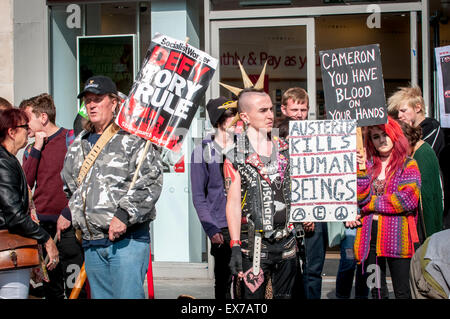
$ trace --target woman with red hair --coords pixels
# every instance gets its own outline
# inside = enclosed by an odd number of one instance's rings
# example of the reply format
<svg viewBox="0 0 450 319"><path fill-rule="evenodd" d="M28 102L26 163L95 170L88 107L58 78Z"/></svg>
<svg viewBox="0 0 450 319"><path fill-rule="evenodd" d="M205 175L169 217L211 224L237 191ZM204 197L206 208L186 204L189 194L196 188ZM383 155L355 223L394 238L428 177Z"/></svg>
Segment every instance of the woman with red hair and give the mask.
<svg viewBox="0 0 450 319"><path fill-rule="evenodd" d="M388 298L387 286L382 287L380 280L385 284L387 262L391 275L395 295L396 299L411 298L409 283L409 270L410 260L414 252L414 243L418 242L415 221L421 183L420 171L415 160L409 157L409 144L398 123L388 116L388 123L369 127L366 142L367 159L359 153L357 157L358 165L358 201L360 212L356 222L351 223L347 226L359 226L357 232L354 245L355 257L362 266L364 273L367 277L367 283L372 290L372 298L377 299ZM365 161L367 170L360 170L359 166Z"/></svg>
<svg viewBox="0 0 450 319"><path fill-rule="evenodd" d="M56 266L59 258L57 248L52 238L38 223L34 221L30 208L29 190L25 176L21 166L16 157L18 151L27 145L29 128L28 123L28 117L24 111L16 108L11 108L0 112L0 229L4 234L6 230L11 234L15 234L24 237L36 239L38 243L44 246L48 254L50 261L46 266L49 270L53 270ZM28 296L31 268L15 268L3 267L0 271L0 299L26 299ZM9 235L3 235L4 239ZM14 261L13 255L11 255L12 261ZM5 257L5 263L9 260Z"/></svg>

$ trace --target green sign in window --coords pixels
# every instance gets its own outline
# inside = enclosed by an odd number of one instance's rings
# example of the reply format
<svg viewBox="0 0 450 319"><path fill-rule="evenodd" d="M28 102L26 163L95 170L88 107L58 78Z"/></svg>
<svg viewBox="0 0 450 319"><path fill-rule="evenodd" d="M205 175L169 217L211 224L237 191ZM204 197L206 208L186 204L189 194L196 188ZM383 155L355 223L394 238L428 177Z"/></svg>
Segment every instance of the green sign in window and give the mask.
<svg viewBox="0 0 450 319"><path fill-rule="evenodd" d="M115 35L113 36L94 36L78 37L78 68L79 92L83 89L85 83L88 78L94 75L104 75L110 77L116 84L118 91L127 95L133 83L136 69L135 48L135 35Z"/></svg>

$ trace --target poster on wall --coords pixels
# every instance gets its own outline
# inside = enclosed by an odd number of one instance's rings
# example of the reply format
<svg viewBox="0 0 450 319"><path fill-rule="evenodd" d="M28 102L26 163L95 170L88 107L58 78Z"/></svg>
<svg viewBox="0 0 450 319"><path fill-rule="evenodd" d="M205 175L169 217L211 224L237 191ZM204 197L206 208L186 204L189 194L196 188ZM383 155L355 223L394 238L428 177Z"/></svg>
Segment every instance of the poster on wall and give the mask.
<svg viewBox="0 0 450 319"><path fill-rule="evenodd" d="M372 125L383 124L387 122L387 115L385 94L380 52L378 43L364 46L336 49L332 50L320 51L320 62L325 102L325 114L327 119L338 120L345 120L356 119L358 127Z"/></svg>
<svg viewBox="0 0 450 319"><path fill-rule="evenodd" d="M110 77L115 83L119 92L127 95L132 85L135 78L136 65L135 52L135 35L110 35L106 36L81 36L77 37L77 42L78 82L79 88L83 88L85 83L88 78L94 75L104 75Z"/></svg>
<svg viewBox="0 0 450 319"><path fill-rule="evenodd" d="M440 121L441 127L450 128L450 46L444 46L435 48L435 54L437 70L438 90L439 111L440 117Z"/></svg>
<svg viewBox="0 0 450 319"><path fill-rule="evenodd" d="M127 98L123 104L115 121L122 129L151 141L151 142L168 150L178 153L181 148L183 140L187 133L194 116L217 67L218 61L204 52L182 41L157 33L151 43L141 68Z"/></svg>
<svg viewBox="0 0 450 319"><path fill-rule="evenodd" d="M289 142L291 177L291 199L290 222L307 222L352 221L356 220L357 208L356 130L357 126L356 120L307 120L305 121L289 121Z"/></svg>

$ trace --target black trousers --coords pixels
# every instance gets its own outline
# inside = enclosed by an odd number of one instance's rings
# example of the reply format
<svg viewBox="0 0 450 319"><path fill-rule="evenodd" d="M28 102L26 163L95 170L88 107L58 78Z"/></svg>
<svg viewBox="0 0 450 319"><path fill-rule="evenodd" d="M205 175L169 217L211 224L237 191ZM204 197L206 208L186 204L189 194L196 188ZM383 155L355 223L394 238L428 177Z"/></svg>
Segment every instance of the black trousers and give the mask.
<svg viewBox="0 0 450 319"><path fill-rule="evenodd" d="M402 258L380 257L376 257L376 240L377 236L378 222L374 220L372 224L370 248L368 257L364 262L364 277L366 278L366 282L371 290L372 299L389 299L389 294L386 281L386 263L389 267L389 270L391 275L394 293L396 299L410 299L411 295L409 283L410 258Z"/></svg>
<svg viewBox="0 0 450 319"><path fill-rule="evenodd" d="M231 272L229 266L231 254L231 250L229 242L230 240L229 233L227 228L222 228L222 234L224 238L224 244L212 244L210 252L213 257L214 255L215 266L214 264L215 285L214 290L216 299L231 299L231 291L230 293L232 279Z"/></svg>
<svg viewBox="0 0 450 319"><path fill-rule="evenodd" d="M260 266L264 276L264 280L260 286L254 291L250 290L242 280L240 284L243 299L264 299L267 285L270 277L272 280L272 285L273 299L291 299L293 294L294 284L298 279L297 275L298 269L298 258L295 249L293 254L285 254L297 246L295 237L292 235L276 242L269 242L264 239L262 240L261 259ZM244 274L253 267L252 259L243 254L242 258L243 264L243 270ZM244 248L244 240L243 247Z"/></svg>
<svg viewBox="0 0 450 319"><path fill-rule="evenodd" d="M57 243L60 261L55 269L48 271L50 282L44 282L42 291L31 289L30 294L39 297L44 297L47 299L63 299L69 297L84 261L84 254L81 245L77 240L75 236L75 232L72 226L61 233L61 239ZM40 222L40 224L50 235L53 239L56 233L56 223L48 222ZM85 289L82 289L78 298L81 299L85 299L87 295ZM44 259L47 253L44 248Z"/></svg>

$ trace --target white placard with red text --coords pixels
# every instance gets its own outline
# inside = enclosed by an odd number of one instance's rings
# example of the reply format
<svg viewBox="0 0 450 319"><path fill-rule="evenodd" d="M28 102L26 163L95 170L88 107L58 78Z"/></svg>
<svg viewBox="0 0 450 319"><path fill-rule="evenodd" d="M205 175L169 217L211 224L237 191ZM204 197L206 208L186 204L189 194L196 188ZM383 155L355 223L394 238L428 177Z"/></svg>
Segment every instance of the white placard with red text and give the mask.
<svg viewBox="0 0 450 319"><path fill-rule="evenodd" d="M351 221L355 220L357 211L357 187L356 174L357 170L356 155L356 120L316 120L312 121L291 121L289 129L290 162L291 170L291 201L290 222L310 222Z"/></svg>

